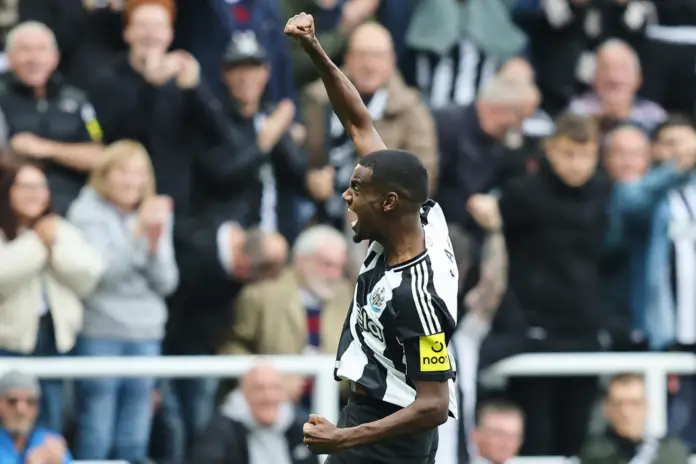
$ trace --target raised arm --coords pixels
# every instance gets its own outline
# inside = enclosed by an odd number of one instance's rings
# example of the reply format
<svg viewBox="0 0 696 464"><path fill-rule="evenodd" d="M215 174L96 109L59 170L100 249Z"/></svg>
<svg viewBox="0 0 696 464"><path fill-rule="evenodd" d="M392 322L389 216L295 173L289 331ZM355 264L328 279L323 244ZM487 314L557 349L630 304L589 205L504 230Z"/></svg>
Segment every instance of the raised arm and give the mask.
<svg viewBox="0 0 696 464"><path fill-rule="evenodd" d="M334 111L353 141L357 153L361 156L386 148L382 140L373 125L371 117L358 92L348 78L331 60L321 46L315 35L314 22L312 15L302 13L291 18L285 26L285 34L298 40L311 59L317 69L325 87Z"/></svg>

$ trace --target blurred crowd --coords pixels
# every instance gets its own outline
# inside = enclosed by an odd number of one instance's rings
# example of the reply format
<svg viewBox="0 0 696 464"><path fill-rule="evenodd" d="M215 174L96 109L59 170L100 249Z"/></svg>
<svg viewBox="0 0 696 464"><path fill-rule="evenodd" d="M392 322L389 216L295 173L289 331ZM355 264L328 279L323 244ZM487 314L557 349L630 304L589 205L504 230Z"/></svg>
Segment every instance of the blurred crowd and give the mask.
<svg viewBox="0 0 696 464"><path fill-rule="evenodd" d="M696 351L696 26L696 1L682 0L0 0L0 222L0 355L15 357L42 356L291 355L334 354L365 248L347 239L350 222L342 197L358 158L350 140L334 113L310 59L282 33L286 19L302 11L314 15L319 41L358 89L386 146L416 153L429 171L431 194L446 214L461 276L460 323L451 343L458 361L461 419L441 426L438 464L503 463L513 456L579 455L585 463L683 463L696 448L696 377L669 378L669 436L644 436L646 399L642 377L628 371L601 382L595 377L513 378L502 391L478 384L477 372L510 355L533 352ZM238 380L123 378L38 381L22 371L0 377L0 457L36 464L112 458L131 462L289 464L318 462L303 445L301 427L311 406L313 381L259 365Z"/></svg>

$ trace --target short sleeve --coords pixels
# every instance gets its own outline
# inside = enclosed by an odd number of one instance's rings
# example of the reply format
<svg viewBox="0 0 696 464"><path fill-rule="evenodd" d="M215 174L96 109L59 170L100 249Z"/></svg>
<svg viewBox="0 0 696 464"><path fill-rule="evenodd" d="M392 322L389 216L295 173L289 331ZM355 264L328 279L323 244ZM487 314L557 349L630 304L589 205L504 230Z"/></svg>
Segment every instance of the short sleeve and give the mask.
<svg viewBox="0 0 696 464"><path fill-rule="evenodd" d="M410 285L408 289L400 290L393 302L396 314L395 325L396 335L399 342L403 347L406 364L406 373L408 378L412 380L439 381L455 378L454 364L450 358L447 347L454 328L454 323L442 299L424 289L415 288L411 290Z"/></svg>

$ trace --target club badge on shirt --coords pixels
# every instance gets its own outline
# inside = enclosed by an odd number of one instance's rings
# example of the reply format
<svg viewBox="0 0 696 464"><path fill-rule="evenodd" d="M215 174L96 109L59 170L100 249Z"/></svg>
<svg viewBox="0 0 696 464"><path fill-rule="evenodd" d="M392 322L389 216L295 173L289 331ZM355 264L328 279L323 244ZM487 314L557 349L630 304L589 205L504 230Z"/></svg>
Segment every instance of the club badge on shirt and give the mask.
<svg viewBox="0 0 696 464"><path fill-rule="evenodd" d="M448 352L446 348L445 338L445 334L443 332L431 335L419 337L419 346L420 368L421 372L444 372L450 370L451 368Z"/></svg>

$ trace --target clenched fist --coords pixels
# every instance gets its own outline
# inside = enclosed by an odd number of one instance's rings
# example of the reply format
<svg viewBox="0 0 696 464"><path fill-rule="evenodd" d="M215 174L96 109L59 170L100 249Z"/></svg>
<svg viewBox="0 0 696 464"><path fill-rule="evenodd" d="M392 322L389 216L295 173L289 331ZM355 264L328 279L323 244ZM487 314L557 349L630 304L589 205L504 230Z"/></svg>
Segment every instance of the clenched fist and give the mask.
<svg viewBox="0 0 696 464"><path fill-rule="evenodd" d="M289 19L284 30L285 34L306 43L311 43L315 38L315 33L314 20L311 14L301 13Z"/></svg>

